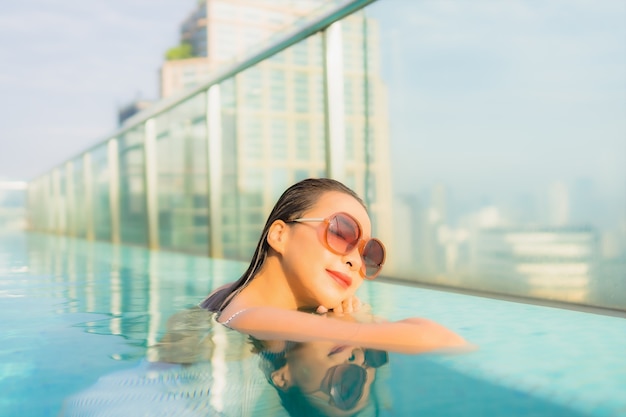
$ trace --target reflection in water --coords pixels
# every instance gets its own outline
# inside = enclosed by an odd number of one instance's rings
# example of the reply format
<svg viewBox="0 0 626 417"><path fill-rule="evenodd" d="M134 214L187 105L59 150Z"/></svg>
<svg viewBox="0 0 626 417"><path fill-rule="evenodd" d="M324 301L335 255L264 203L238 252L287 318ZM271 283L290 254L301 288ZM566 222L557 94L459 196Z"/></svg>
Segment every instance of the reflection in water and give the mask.
<svg viewBox="0 0 626 417"><path fill-rule="evenodd" d="M48 291L47 296L67 300L59 308L58 314L85 313L99 314L78 325L90 333L123 336L128 345L141 350L135 356L143 356L146 347L154 345L163 331L167 319L175 312L197 304L200 298L216 285L220 285L239 275L243 267L239 262L221 261L215 262L211 259L164 252L156 252L138 247L127 247L47 235L28 235L30 270L40 281L41 291ZM126 357L126 353L121 352L111 355L115 357Z"/></svg>
<svg viewBox="0 0 626 417"><path fill-rule="evenodd" d="M371 388L376 377L377 369L388 363L388 352L320 341L301 343L281 342L268 344L261 341L256 341L262 361L265 376L276 389L286 410L293 416L314 416L318 415L339 416L352 415L366 408L370 403Z"/></svg>
<svg viewBox="0 0 626 417"><path fill-rule="evenodd" d="M227 373L214 372L229 369L220 362L241 361L254 353L265 379L276 391L284 408L293 416L339 416L352 415L368 407L371 402L371 388L376 377L377 369L388 363L388 354L384 351L363 348L355 346L339 345L333 342L317 341L302 343L279 340L264 341L242 335L215 322L212 313L198 307L175 314L168 322L167 331L161 340L151 348L153 358L159 362L183 364L191 364L209 361L214 368L213 377L214 386L220 382L224 392L232 392L230 378L223 378ZM237 352L238 355L225 356L225 352ZM233 342L244 348L240 350Z"/></svg>
<svg viewBox="0 0 626 417"><path fill-rule="evenodd" d="M63 416L88 415L127 415L129 411L141 409L144 415L160 415L165 411L179 415L222 415L226 416L261 415L319 416L347 416L371 410L376 404L372 397L372 389L379 369L388 363L387 352L320 341L301 343L278 340L266 341L258 340L229 329L216 322L213 314L199 308L191 308L175 314L168 319L165 333L158 342L148 348L148 359L137 368L101 377L96 384L66 401Z"/></svg>

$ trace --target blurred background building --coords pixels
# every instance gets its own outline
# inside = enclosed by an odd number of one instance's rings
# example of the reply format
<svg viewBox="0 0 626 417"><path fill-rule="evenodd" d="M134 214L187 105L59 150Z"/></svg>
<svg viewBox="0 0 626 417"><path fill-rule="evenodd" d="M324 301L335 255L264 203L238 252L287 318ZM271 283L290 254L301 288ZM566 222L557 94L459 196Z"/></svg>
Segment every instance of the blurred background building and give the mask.
<svg viewBox="0 0 626 417"><path fill-rule="evenodd" d="M153 103L149 100L145 100L137 99L123 106L118 109L118 126L122 126L126 120L138 113L150 107Z"/></svg>
<svg viewBox="0 0 626 417"><path fill-rule="evenodd" d="M471 276L481 276L483 290L491 291L526 294L530 297L541 298L552 297L571 302L582 303L589 298L593 276L597 275L596 267L598 259L598 238L591 228L562 227L544 228L519 227L507 229L496 228L490 229L482 229L476 237L472 254L474 258L472 262L473 270Z"/></svg>
<svg viewBox="0 0 626 417"><path fill-rule="evenodd" d="M214 73L237 59L259 50L285 31L312 14L329 1L323 0L200 0L195 9L180 26L180 44L167 52L167 59L161 68L161 82L160 87L161 97L166 97L204 82Z"/></svg>

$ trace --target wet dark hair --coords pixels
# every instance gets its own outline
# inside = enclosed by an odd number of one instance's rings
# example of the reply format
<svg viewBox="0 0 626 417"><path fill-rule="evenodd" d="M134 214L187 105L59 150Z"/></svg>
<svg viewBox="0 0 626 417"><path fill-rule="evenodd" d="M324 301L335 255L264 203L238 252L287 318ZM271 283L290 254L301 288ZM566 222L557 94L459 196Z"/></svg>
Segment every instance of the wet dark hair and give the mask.
<svg viewBox="0 0 626 417"><path fill-rule="evenodd" d="M236 282L213 293L200 304L201 307L213 312L220 312L227 306L237 293L247 285L261 269L266 259L269 248L267 238L270 227L277 220L288 221L299 217L305 212L314 206L322 195L332 191L344 193L356 199L365 207L364 202L355 192L337 180L326 178L309 178L296 183L285 190L276 203L267 219L251 261L248 268Z"/></svg>

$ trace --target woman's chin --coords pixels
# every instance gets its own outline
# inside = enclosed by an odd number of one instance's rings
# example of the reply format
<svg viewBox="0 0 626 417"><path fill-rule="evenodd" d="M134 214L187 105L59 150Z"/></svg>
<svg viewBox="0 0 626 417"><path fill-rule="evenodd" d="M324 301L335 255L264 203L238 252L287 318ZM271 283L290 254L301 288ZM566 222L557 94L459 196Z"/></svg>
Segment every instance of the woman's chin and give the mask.
<svg viewBox="0 0 626 417"><path fill-rule="evenodd" d="M319 305L329 311L331 311L335 309L340 306L341 306L342 302L341 298L332 297L334 298L327 298L324 303Z"/></svg>

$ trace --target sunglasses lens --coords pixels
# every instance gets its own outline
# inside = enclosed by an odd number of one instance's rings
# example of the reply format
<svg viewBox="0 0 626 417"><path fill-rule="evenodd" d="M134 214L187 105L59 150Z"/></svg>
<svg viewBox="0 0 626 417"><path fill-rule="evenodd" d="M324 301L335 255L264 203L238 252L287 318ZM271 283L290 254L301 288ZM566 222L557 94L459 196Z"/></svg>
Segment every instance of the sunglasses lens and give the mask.
<svg viewBox="0 0 626 417"><path fill-rule="evenodd" d="M326 233L326 241L329 248L337 254L344 255L352 251L359 243L361 236L361 230L357 221L350 216L342 213L340 213L331 217L328 221ZM370 239L365 244L361 252L361 255L363 260L362 273L365 277L370 279L375 277L380 271L385 259L385 251L384 247L380 241L376 239Z"/></svg>
<svg viewBox="0 0 626 417"><path fill-rule="evenodd" d="M365 245L361 254L363 261L363 267L365 271L364 273L366 277L375 277L381 269L385 259L385 250L381 242L376 239L370 239Z"/></svg>
<svg viewBox="0 0 626 417"><path fill-rule="evenodd" d="M388 362L388 352L384 351L372 349L365 349L364 352L365 359L365 363L372 368L376 368L380 367Z"/></svg>
<svg viewBox="0 0 626 417"><path fill-rule="evenodd" d="M356 365L349 364L347 365L339 365L335 367L332 377L330 387L330 395L336 407L343 410L348 410L353 408L359 401L363 394L363 390L367 375L365 369Z"/></svg>
<svg viewBox="0 0 626 417"><path fill-rule="evenodd" d="M331 249L340 254L347 254L357 245L360 237L360 230L359 226L353 218L340 214L338 214L329 219L329 221L326 236L327 243Z"/></svg>

